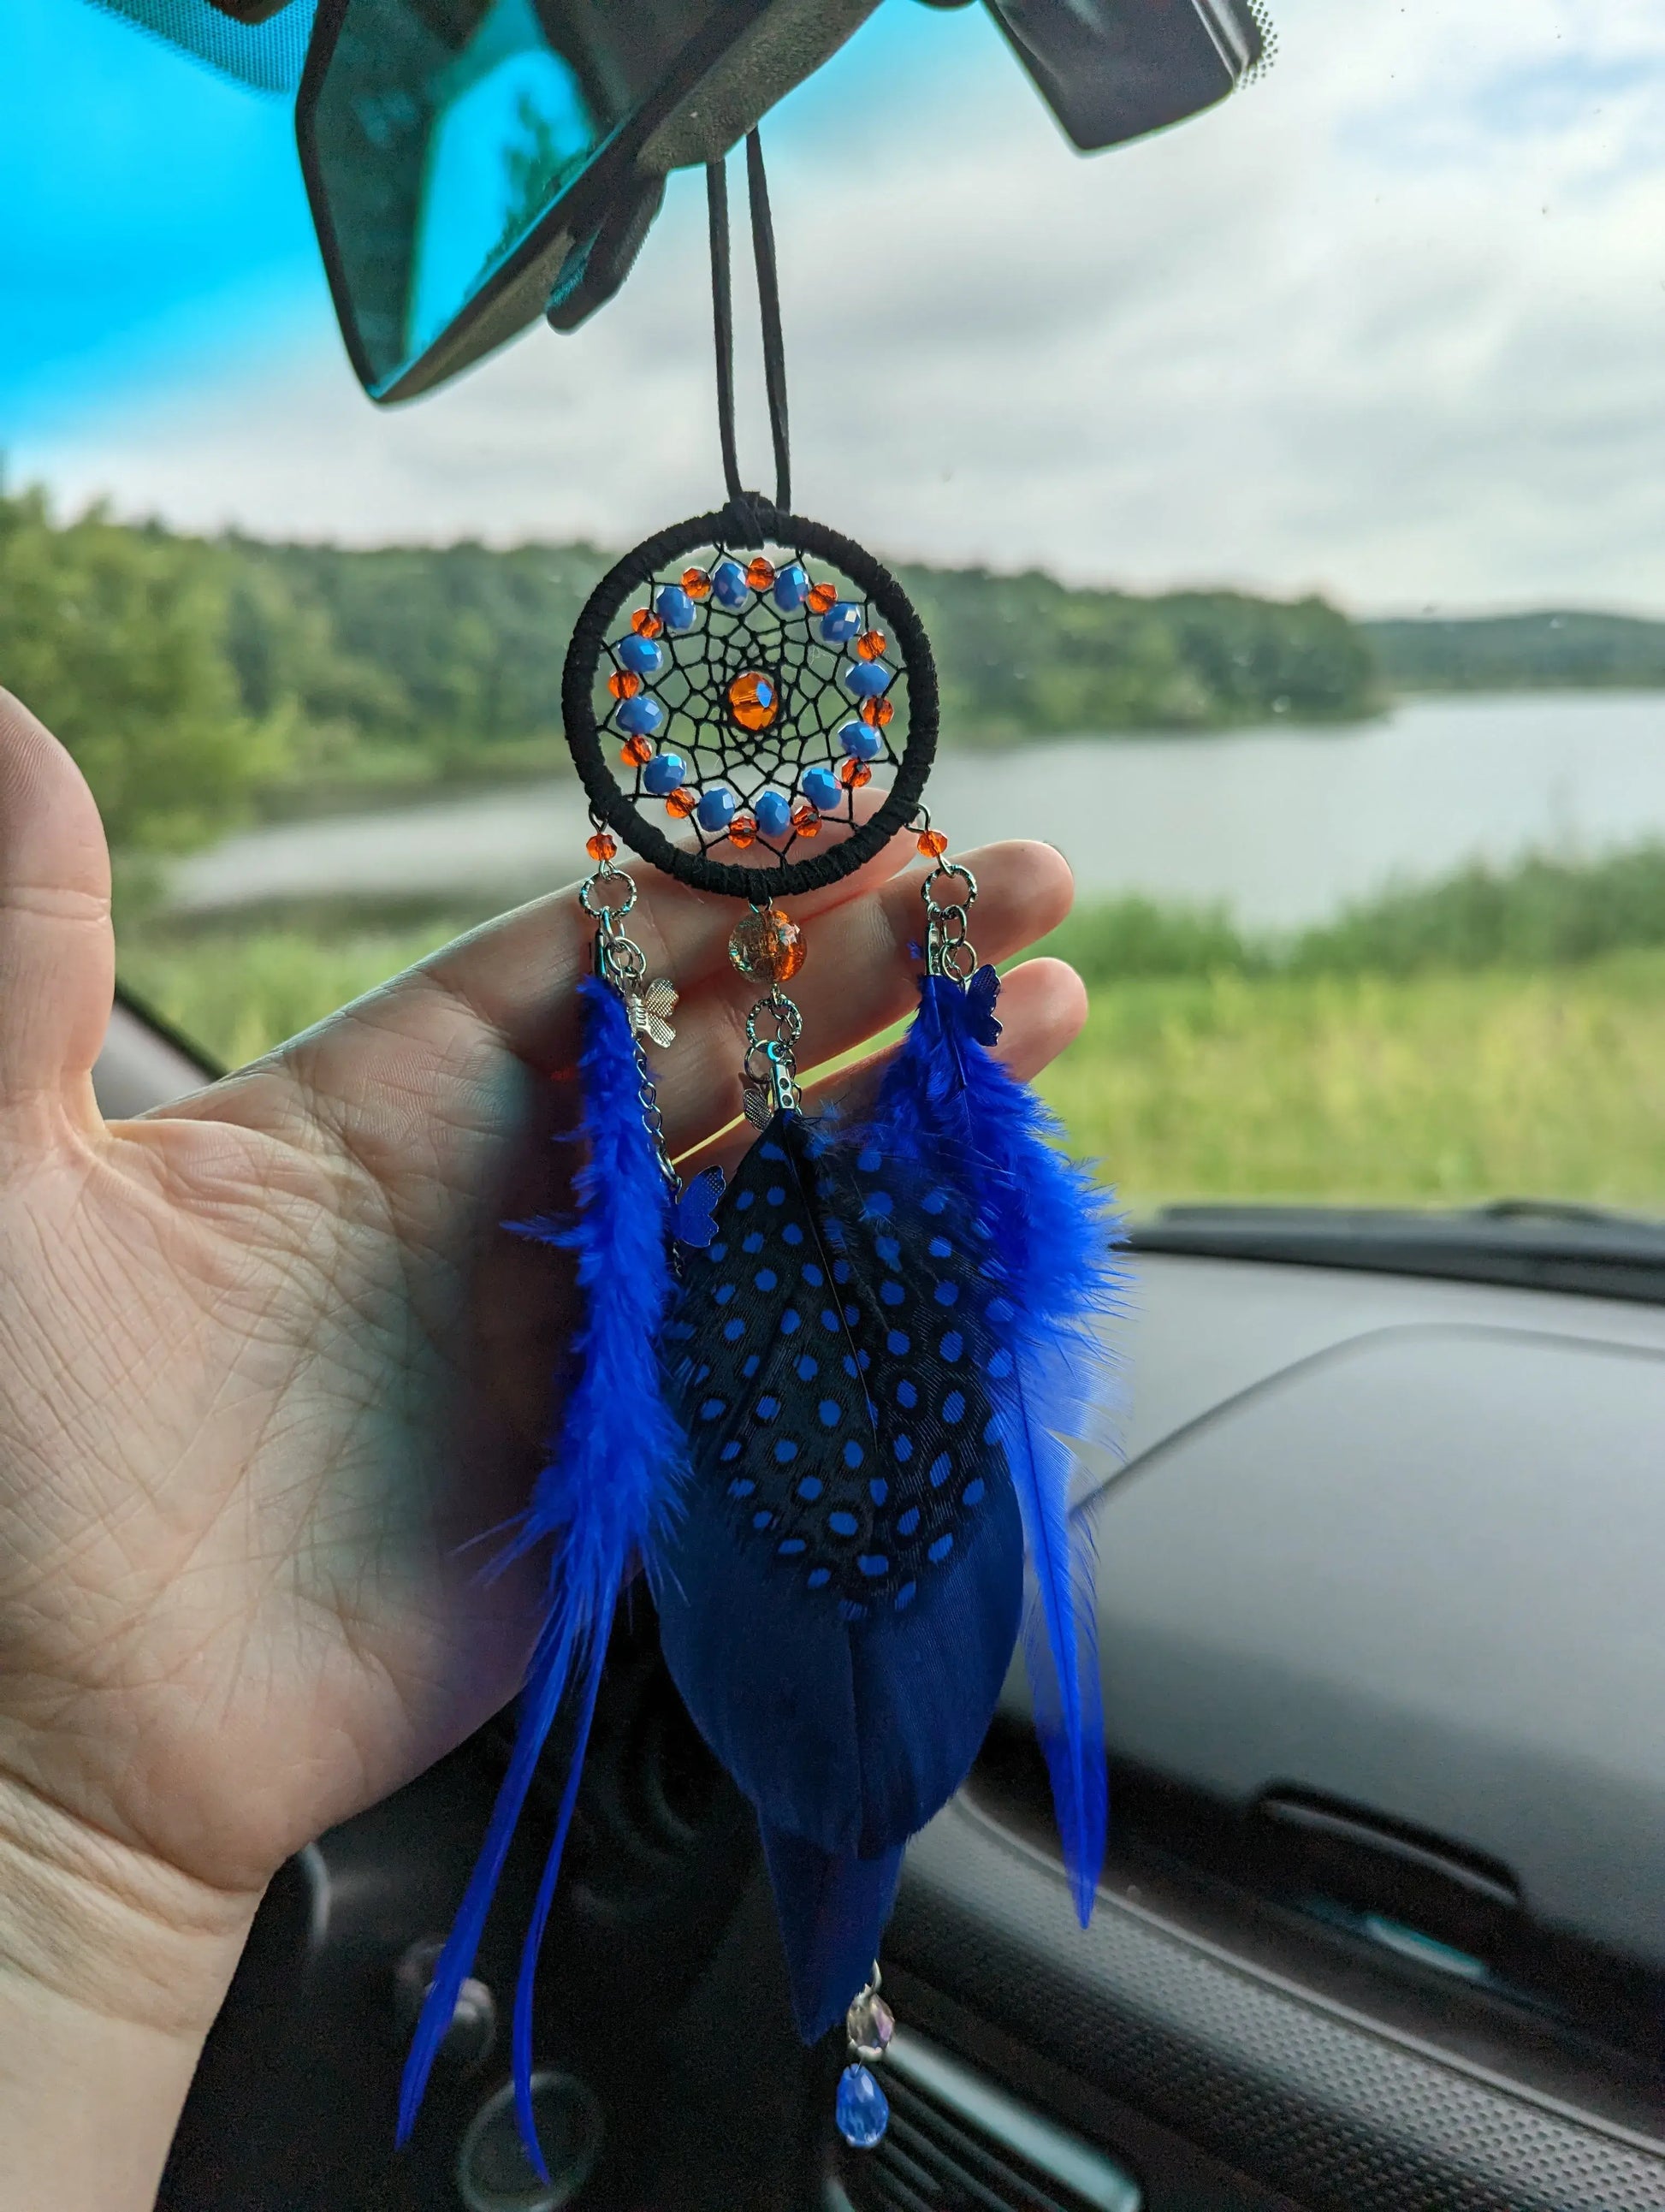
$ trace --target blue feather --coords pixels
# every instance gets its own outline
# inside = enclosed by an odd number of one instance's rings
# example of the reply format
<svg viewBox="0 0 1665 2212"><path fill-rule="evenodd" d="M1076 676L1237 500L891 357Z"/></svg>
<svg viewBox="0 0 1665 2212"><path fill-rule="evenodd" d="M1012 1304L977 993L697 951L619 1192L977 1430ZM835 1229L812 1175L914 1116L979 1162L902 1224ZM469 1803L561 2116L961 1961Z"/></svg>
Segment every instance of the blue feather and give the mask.
<svg viewBox="0 0 1665 2212"><path fill-rule="evenodd" d="M714 1242L689 1262L683 1297L667 1334L684 1357L678 1380L692 1466L686 1510L659 1546L653 1565L663 1651L696 1723L757 1808L766 1842L799 2028L811 2040L840 2017L866 1977L893 1898L901 1845L959 1788L980 1747L1014 1650L1023 1604L1023 1532L986 1370L999 1352L983 1314L987 1258L975 1231L944 1215L940 1194L866 1144L822 1143L795 1115L781 1115L751 1150L723 1200Z"/></svg>
<svg viewBox="0 0 1665 2212"><path fill-rule="evenodd" d="M530 1232L574 1254L584 1316L556 1445L506 1554L510 1559L547 1543L550 1553L544 1620L520 1701L515 1745L479 1857L423 2005L402 2081L398 2140L410 2136L433 2063L472 1962L543 1746L574 1677L582 1676L578 1738L534 1922L524 1948L516 2003L514 2060L517 2095L529 2155L541 2163L529 2119L532 1998L537 1954L560 1864L617 1595L633 1563L675 1516L686 1446L666 1401L658 1341L675 1285L669 1256L672 1195L641 1115L640 1070L627 1012L615 990L590 977L580 984L584 1032L580 1068L584 1161L574 1179L579 1212L569 1224L532 1224Z"/></svg>
<svg viewBox="0 0 1665 2212"><path fill-rule="evenodd" d="M1106 1843L1107 1798L1091 1525L1068 1502L1075 1458L1069 1440L1114 1446L1121 1399L1115 1359L1105 1344L1101 1324L1126 1309L1127 1276L1115 1253L1124 1234L1110 1194L1062 1151L1056 1119L1031 1090L1012 1079L993 1057L999 977L985 966L963 987L945 976L922 978L920 1012L883 1084L869 1131L872 1143L939 1172L981 1227L1001 1294L987 1310L1012 1348L1011 1370L997 1391L998 1428L1021 1508L1031 1569L1024 1639L1037 1732L1048 1760L1064 1854L1081 1921L1090 1917Z"/></svg>

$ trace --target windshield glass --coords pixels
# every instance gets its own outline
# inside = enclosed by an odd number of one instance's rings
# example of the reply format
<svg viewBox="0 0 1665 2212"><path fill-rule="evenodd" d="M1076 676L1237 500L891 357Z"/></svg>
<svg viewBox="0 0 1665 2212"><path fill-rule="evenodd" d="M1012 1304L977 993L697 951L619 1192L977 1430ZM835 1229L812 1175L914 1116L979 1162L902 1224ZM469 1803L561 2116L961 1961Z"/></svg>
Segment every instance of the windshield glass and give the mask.
<svg viewBox="0 0 1665 2212"><path fill-rule="evenodd" d="M1018 832L1064 848L1081 902L1058 943L1093 987L1091 1023L1044 1087L1135 1209L1199 1199L1464 1205L1510 1196L1665 1212L1665 17L1641 6L1279 3L1276 66L1208 114L1141 143L1084 160L1064 142L987 16L891 0L769 123L800 504L896 561L933 633L944 675L945 738L930 802L956 853ZM559 735L559 671L574 614L611 553L719 495L701 179L684 171L621 297L574 337L538 329L426 403L383 415L362 398L337 337L294 153L292 104L236 88L80 0L46 0L0 19L0 676L64 736L92 779L118 852L120 966L129 985L222 1060L245 1059L502 905L574 878L587 824ZM762 382L743 346L739 414L751 477L763 467Z"/></svg>

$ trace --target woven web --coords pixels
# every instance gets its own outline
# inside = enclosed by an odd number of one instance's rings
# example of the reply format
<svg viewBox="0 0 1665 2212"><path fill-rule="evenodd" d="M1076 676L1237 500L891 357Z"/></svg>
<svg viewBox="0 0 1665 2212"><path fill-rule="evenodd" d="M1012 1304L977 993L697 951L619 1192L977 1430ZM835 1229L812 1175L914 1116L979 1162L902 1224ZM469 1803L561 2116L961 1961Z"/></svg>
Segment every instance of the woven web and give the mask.
<svg viewBox="0 0 1665 2212"><path fill-rule="evenodd" d="M744 847L725 830L709 830L648 792L642 781L647 762L631 763L607 679L624 666L618 655L638 610L652 611L663 586L684 584L687 571L708 576L726 558L746 570L756 553L715 544L680 557L638 591L623 607L596 673L595 714L612 775L639 811L682 843L727 861L805 859L821 848L811 841L853 824L890 779L907 749L907 669L880 610L836 566L790 548L770 546L766 557L777 573L797 563L812 584L835 588L837 605L859 609L856 636L884 637L884 648L870 664L883 668L889 683L870 720L845 686L846 673L861 659L854 641L836 646L822 637L823 614L808 605L783 611L769 587L750 590L746 605L732 611L712 596L696 599L695 626L680 635L663 629L654 637L665 655L659 672L642 677L642 695L657 698L667 719L649 742L657 754L675 754L687 765L684 787L696 797L721 785L735 795L744 829L765 791L776 790L798 811L809 805L803 778L816 767L838 773L851 759L838 735L848 723L863 720L879 741L866 781L841 782L837 804L774 837L759 830ZM753 732L737 720L730 699L731 685L746 675L763 677L775 687L777 707L769 726Z"/></svg>

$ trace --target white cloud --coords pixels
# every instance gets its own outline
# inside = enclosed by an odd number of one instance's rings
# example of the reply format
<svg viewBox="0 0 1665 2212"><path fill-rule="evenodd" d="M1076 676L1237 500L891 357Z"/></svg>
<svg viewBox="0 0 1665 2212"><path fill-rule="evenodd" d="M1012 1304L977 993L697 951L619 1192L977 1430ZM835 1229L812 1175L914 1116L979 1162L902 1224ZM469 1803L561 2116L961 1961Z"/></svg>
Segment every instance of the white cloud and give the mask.
<svg viewBox="0 0 1665 2212"><path fill-rule="evenodd" d="M939 74L905 40L906 68L874 69L884 17L773 132L800 503L890 550L1147 584L1206 578L1289 591L1316 585L1364 607L1567 601L1665 608L1665 22L1644 0L1429 0L1413 10L1394 0L1282 0L1279 66L1248 94L1164 138L1085 162L1071 155L998 42L959 17L944 23ZM15 456L76 497L98 490L189 524L357 539L586 535L622 543L718 492L701 203L684 179L624 295L574 340L532 337L430 403L380 416L362 401L334 343L312 328L281 359ZM762 407L748 380L745 446L763 465Z"/></svg>

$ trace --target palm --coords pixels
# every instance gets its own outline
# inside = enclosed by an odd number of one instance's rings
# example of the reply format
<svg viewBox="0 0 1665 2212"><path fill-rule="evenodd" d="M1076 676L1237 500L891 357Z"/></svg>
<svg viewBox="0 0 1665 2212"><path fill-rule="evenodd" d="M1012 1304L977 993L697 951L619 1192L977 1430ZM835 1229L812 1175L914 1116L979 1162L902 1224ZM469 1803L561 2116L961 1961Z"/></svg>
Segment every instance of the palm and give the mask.
<svg viewBox="0 0 1665 2212"><path fill-rule="evenodd" d="M87 1083L107 1006L111 957L103 842L89 797L64 755L0 696L0 1770L55 1806L222 1889L255 1890L298 1844L417 1772L513 1693L534 1630L537 1576L489 1577L489 1535L526 1499L571 1312L552 1256L502 1235L501 1222L556 1200L574 994L586 951L574 902L550 900L476 934L264 1060L161 1115L106 1127ZM723 959L728 914L671 885L645 891L635 933L684 991L678 1044L662 1062L669 1139L680 1153L706 1142L735 1108L735 1017L747 994ZM810 1033L829 1054L852 1046L905 1011L916 895L890 856L822 897L802 998ZM1002 957L1051 924L1067 902L1067 871L1044 848L1009 847L981 856L982 949ZM1079 986L1054 963L1035 963L1007 992L1009 1057L1025 1073L1048 1059L1079 1023Z"/></svg>

